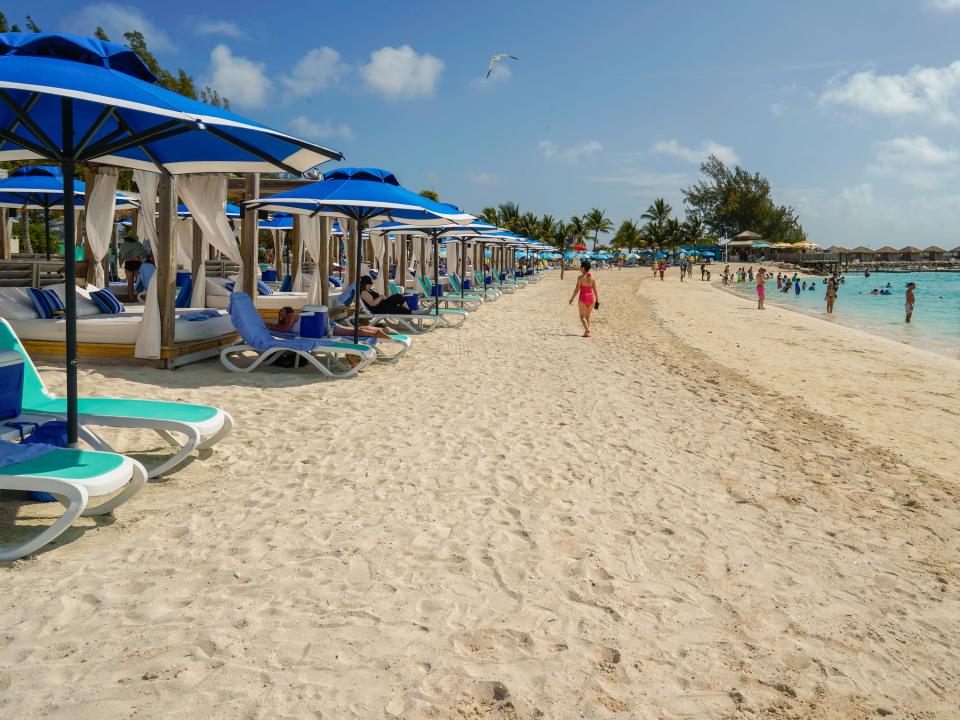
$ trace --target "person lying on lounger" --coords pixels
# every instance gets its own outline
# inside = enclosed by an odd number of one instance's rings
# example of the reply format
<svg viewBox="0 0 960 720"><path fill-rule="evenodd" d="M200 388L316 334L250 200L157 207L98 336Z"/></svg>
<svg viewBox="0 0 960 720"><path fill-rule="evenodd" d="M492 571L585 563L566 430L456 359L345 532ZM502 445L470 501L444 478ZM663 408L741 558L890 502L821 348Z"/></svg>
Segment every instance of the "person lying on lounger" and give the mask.
<svg viewBox="0 0 960 720"><path fill-rule="evenodd" d="M267 327L271 331L287 333L291 332L296 320L296 314L292 307L286 306L278 310L278 322L273 324L268 324Z"/></svg>
<svg viewBox="0 0 960 720"><path fill-rule="evenodd" d="M393 337L383 329L375 326L360 326L358 334L359 337L373 337L390 340ZM354 328L350 326L334 323L333 328L333 336L345 336L354 337Z"/></svg>
<svg viewBox="0 0 960 720"><path fill-rule="evenodd" d="M387 297L382 296L373 289L373 281L370 276L365 275L360 278L360 296L366 306L375 314L411 314L405 302L402 294L396 293Z"/></svg>

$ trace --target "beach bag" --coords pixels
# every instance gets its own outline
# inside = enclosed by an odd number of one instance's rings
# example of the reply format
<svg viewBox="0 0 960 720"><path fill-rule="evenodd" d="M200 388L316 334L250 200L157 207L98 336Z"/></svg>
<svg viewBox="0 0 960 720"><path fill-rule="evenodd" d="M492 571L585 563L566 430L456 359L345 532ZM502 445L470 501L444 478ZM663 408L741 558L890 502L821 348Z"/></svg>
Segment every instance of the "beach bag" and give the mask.
<svg viewBox="0 0 960 720"><path fill-rule="evenodd" d="M68 447L68 426L66 421L50 421L39 425L31 423L34 427L33 433L23 439L24 427L19 427L23 444L45 444L64 448ZM36 502L57 502L56 498L51 493L36 491L29 491L29 496Z"/></svg>

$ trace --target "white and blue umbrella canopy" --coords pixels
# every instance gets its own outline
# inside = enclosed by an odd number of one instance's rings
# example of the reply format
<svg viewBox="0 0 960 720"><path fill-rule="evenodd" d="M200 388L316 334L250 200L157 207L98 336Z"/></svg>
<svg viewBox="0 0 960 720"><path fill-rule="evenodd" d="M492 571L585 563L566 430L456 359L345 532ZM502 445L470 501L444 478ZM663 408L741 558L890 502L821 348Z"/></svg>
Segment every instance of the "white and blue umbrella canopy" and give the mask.
<svg viewBox="0 0 960 720"><path fill-rule="evenodd" d="M431 226L450 224L467 225L475 219L454 206L433 201L402 187L393 173L379 168L338 168L324 174L322 180L274 195L246 201L244 205L261 210L316 216L346 217L364 223L380 218L412 225Z"/></svg>
<svg viewBox="0 0 960 720"><path fill-rule="evenodd" d="M274 172L282 170L299 174L326 161L341 158L340 153L269 128L221 108L212 107L157 86L155 76L130 48L92 38L46 33L0 33L0 161L41 158L99 162L111 165L177 174L205 172ZM69 137L63 132L64 101L68 102L73 134Z"/></svg>
<svg viewBox="0 0 960 720"><path fill-rule="evenodd" d="M0 207L11 208L21 208L25 207L29 210L62 210L64 197L63 178L60 168L56 166L24 166L11 172L10 176L0 180ZM132 209L139 206L139 198L136 194L117 192L115 209L122 210ZM75 179L73 183L74 206L82 206L85 192L85 183Z"/></svg>
<svg viewBox="0 0 960 720"><path fill-rule="evenodd" d="M227 203L225 207L226 216L227 218L240 219L241 213L239 206L233 204ZM181 218L192 218L192 214L187 205L183 203L179 203L177 209L177 216Z"/></svg>
<svg viewBox="0 0 960 720"><path fill-rule="evenodd" d="M341 154L259 124L220 108L215 108L159 87L153 74L132 50L117 44L79 36L44 33L0 33L0 161L46 159L61 164L64 178L64 235L72 238L75 226L72 190L76 163L91 162L175 174L206 172L272 172L280 170L299 174L330 159L341 159ZM78 441L76 306L75 292L66 292L66 365L68 444L74 447ZM75 253L67 252L64 271L68 288L75 284Z"/></svg>

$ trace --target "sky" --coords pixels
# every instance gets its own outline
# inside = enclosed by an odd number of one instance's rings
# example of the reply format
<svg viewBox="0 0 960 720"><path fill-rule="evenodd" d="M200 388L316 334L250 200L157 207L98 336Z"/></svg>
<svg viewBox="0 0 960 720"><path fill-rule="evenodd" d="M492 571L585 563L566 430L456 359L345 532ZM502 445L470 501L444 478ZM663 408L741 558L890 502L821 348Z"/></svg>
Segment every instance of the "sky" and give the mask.
<svg viewBox="0 0 960 720"><path fill-rule="evenodd" d="M484 207L512 200L525 210L566 218L602 207L615 223L636 218L660 195L683 216L682 189L697 181L699 163L710 153L769 178L776 202L795 206L811 240L823 245L958 246L960 206L960 0L807 0L801 3L752 0L595 0L588 2L502 0L468 3L451 1L279 2L167 0L149 3L5 2L2 8L12 23L31 13L43 30L91 34L98 24L116 41L126 29L140 29L165 67L180 67L229 98L237 113L344 152L348 165L387 167L411 190L435 189L443 199L476 214ZM518 57L500 62L489 80L484 78L490 56L501 51Z"/></svg>

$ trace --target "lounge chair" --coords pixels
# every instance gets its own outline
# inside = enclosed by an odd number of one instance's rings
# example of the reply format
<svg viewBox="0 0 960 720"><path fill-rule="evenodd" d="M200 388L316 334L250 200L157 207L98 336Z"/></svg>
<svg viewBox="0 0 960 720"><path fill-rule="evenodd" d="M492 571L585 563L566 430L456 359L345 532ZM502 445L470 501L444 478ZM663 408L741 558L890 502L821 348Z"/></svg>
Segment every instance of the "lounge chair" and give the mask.
<svg viewBox="0 0 960 720"><path fill-rule="evenodd" d="M290 352L305 360L327 378L340 379L353 376L376 358L376 351L369 345L335 341L328 339L295 338L275 336L266 327L247 293L235 292L230 297L229 312L234 325L241 338L238 343L224 348L220 356L222 364L233 372L250 372L262 365L270 365L286 352ZM249 352L256 352L256 358L247 365L236 365L235 358ZM356 358L352 367L344 358Z"/></svg>
<svg viewBox="0 0 960 720"><path fill-rule="evenodd" d="M0 548L0 562L9 562L23 557L46 545L67 530L78 516L95 516L107 514L128 500L142 488L147 479L147 471L140 463L130 458L114 453L55 448L42 456L0 467L0 490L34 491L52 493L67 509L52 525L22 544ZM118 492L122 491L96 506L88 507L88 499Z"/></svg>
<svg viewBox="0 0 960 720"><path fill-rule="evenodd" d="M504 283L499 281L491 275L492 282L485 285L484 276L479 271L475 271L474 275L475 275L476 284L479 286L493 287L500 292L506 294L511 294L517 291L517 286L510 283Z"/></svg>
<svg viewBox="0 0 960 720"><path fill-rule="evenodd" d="M373 313L371 309L362 303L362 310L371 315L383 318L388 318L387 324L391 323L388 319L413 318L406 323L423 323L423 319L432 319L428 329L420 332L428 332L436 327L453 328L460 328L470 315L466 310L451 308L441 308L438 315L436 308L425 308L409 314L386 315ZM389 284L390 294L396 294L401 292L396 284L392 280ZM403 327L404 322L398 322L398 327Z"/></svg>
<svg viewBox="0 0 960 720"><path fill-rule="evenodd" d="M434 286L430 279L423 276L418 276L417 280L421 289L424 304L426 308L434 307L439 302L441 309L457 309L469 311L475 311L479 309L483 302L483 298L476 295L466 295L462 297L458 294L457 295L445 294L441 295L439 299L433 295L433 290Z"/></svg>
<svg viewBox="0 0 960 720"><path fill-rule="evenodd" d="M479 296L486 302L496 301L504 294L491 285L487 286L481 286L465 291L464 294L468 293ZM452 291L456 296L463 292L462 282L458 274L454 273L448 275L450 282Z"/></svg>
<svg viewBox="0 0 960 720"><path fill-rule="evenodd" d="M148 477L155 477L180 465L196 450L209 449L232 431L233 421L228 413L213 406L153 400L81 397L77 400L81 437L96 450L113 451L108 443L91 430L91 426L123 428L140 428L154 430L167 442L178 449L176 453L161 463L147 467ZM0 349L17 351L24 357L24 384L22 410L23 414L51 416L60 419L65 419L67 412L66 398L58 398L47 390L32 361L9 324L0 317ZM172 433L185 436L181 443Z"/></svg>

